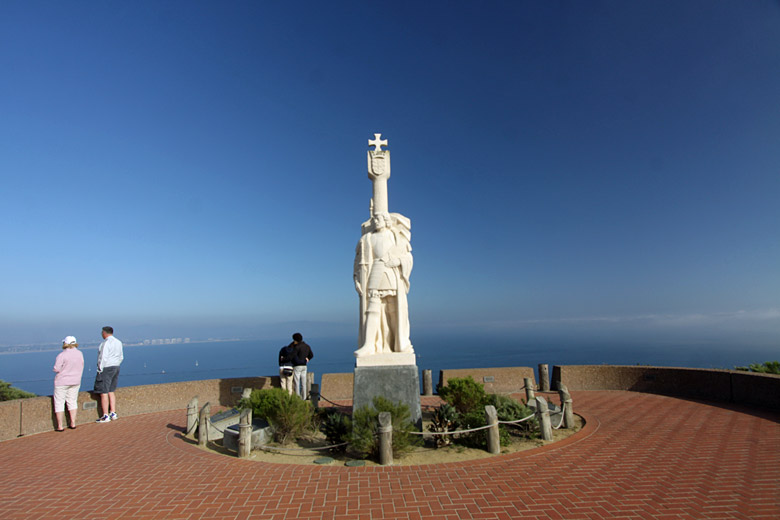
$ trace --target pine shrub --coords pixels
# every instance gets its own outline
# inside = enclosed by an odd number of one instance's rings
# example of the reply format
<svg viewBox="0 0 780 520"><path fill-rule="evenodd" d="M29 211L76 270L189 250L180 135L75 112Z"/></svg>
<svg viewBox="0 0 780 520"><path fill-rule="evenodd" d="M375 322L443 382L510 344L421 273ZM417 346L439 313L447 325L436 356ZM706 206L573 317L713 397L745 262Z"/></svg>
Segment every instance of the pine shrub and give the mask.
<svg viewBox="0 0 780 520"><path fill-rule="evenodd" d="M278 388L253 390L248 400L243 400L239 403L239 407L250 407L253 411L253 416L265 419L273 428L275 440L283 444L295 440L312 431L313 427L314 412L310 402L303 400L295 394L290 395L286 390Z"/></svg>
<svg viewBox="0 0 780 520"><path fill-rule="evenodd" d="M482 384L475 381L470 375L464 378L453 378L447 381L447 385L443 387L439 390L439 396L451 405L461 414L467 414L480 409L483 409L487 401L487 395Z"/></svg>
<svg viewBox="0 0 780 520"><path fill-rule="evenodd" d="M379 453L378 420L380 412L390 412L393 430L392 439L392 448L394 457L400 456L420 444L421 440L409 432L415 431L415 426L411 421L411 414L408 406L402 403L394 403L383 397L379 396L374 398L372 402L373 406L365 406L353 411L352 422L352 431L350 449L363 458L377 458Z"/></svg>

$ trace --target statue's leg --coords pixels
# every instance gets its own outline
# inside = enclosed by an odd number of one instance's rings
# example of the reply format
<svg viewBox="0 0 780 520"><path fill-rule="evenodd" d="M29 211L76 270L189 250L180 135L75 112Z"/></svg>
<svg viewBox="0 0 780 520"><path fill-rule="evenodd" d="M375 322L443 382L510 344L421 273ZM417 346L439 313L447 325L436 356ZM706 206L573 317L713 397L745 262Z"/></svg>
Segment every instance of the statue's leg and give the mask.
<svg viewBox="0 0 780 520"><path fill-rule="evenodd" d="M365 338L364 344L360 348L354 352L354 356L359 357L376 353L376 340L380 330L381 306L381 300L378 295L371 295L369 298L366 314L364 339Z"/></svg>

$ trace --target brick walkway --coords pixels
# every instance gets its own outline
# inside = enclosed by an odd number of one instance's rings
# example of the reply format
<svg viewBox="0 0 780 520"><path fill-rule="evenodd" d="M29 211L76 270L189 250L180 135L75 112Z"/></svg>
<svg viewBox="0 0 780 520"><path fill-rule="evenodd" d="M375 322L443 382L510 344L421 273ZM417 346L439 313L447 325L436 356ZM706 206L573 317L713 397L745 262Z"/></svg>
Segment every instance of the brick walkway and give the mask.
<svg viewBox="0 0 780 520"><path fill-rule="evenodd" d="M574 393L575 409L589 420L584 430L566 441L534 450L475 461L433 466L355 468L281 465L239 460L202 451L180 439L185 413L181 411L126 417L115 423L82 425L75 431L45 433L0 443L0 518L80 518L351 519L388 518L411 519L600 519L604 518L687 519L780 519L780 414L766 414L755 411L639 393L595 391Z"/></svg>

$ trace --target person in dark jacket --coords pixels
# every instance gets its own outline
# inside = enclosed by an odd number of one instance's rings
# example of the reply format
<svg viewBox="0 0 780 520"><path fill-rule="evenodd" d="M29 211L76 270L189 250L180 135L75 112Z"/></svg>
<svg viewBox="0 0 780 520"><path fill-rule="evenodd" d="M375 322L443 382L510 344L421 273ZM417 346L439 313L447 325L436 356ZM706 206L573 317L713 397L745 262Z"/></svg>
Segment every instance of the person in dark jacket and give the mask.
<svg viewBox="0 0 780 520"><path fill-rule="evenodd" d="M292 362L293 366L293 386L295 393L305 400L308 396L307 387L307 364L314 356L310 346L303 341L303 337L299 332L292 335L293 341L290 345L294 350L293 358Z"/></svg>
<svg viewBox="0 0 780 520"><path fill-rule="evenodd" d="M293 344L282 347L279 353L279 371L281 387L291 395L293 392L293 372L294 374L293 362L295 353L295 349Z"/></svg>

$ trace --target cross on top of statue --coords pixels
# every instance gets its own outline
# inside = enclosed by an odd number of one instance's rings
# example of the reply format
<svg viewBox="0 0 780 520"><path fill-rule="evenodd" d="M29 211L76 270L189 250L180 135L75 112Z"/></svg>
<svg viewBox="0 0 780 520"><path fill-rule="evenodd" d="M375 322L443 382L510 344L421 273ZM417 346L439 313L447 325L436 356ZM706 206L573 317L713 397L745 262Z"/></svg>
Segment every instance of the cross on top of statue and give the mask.
<svg viewBox="0 0 780 520"><path fill-rule="evenodd" d="M374 133L375 139L371 140L370 138L368 141L369 146L374 146L374 151L382 151L382 146L387 146L388 142L386 139L382 140L381 137L381 133Z"/></svg>

